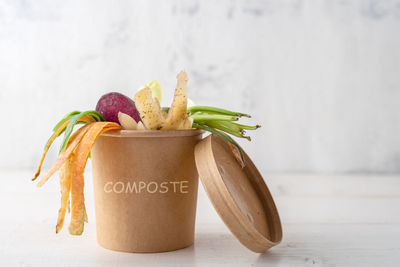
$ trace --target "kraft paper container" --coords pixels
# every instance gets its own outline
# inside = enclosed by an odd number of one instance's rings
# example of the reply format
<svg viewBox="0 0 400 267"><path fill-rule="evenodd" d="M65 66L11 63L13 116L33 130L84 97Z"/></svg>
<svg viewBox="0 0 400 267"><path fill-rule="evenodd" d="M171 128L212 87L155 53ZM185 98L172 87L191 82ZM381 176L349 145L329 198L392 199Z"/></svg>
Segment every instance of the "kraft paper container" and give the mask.
<svg viewBox="0 0 400 267"><path fill-rule="evenodd" d="M103 133L96 142L91 152L93 168L93 172L97 234L98 243L102 246L109 249L128 252L159 252L175 250L189 246L194 243L194 235L198 182L198 174L196 168L194 156L195 145L201 140L202 131L198 130L164 131L122 131Z"/></svg>

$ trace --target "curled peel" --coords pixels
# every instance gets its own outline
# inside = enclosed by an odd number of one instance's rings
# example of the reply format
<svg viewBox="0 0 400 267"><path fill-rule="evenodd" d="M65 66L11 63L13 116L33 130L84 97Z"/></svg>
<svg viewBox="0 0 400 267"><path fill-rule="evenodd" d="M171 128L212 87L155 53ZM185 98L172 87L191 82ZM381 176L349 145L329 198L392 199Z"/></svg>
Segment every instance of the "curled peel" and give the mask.
<svg viewBox="0 0 400 267"><path fill-rule="evenodd" d="M81 140L87 131L90 125L90 124L77 130L70 138L69 144L66 150L59 155L56 161L52 167L44 176L39 182L38 185L40 188L61 166L60 175L61 197L61 206L59 210L56 228L56 234L62 229L64 223L65 215L67 208L68 208L69 196L71 188L70 158L74 150Z"/></svg>
<svg viewBox="0 0 400 267"><path fill-rule="evenodd" d="M71 186L71 176L69 170L70 161L68 158L68 160L64 162L61 168L60 172L60 176L61 198L61 206L59 210L56 228L56 233L59 233L63 226L66 212L68 205L69 197Z"/></svg>
<svg viewBox="0 0 400 267"><path fill-rule="evenodd" d="M69 169L72 155L71 156L71 157L64 162L60 170L60 177L61 199L61 208L60 206L57 222L56 229L56 233L59 233L63 227L65 218L66 210L70 211L69 203L70 201L71 181L72 179L71 174ZM76 131L71 137L69 143L70 145L71 141L71 140L76 139L75 138L78 133L78 131ZM85 208L85 222L88 222L87 214Z"/></svg>
<svg viewBox="0 0 400 267"><path fill-rule="evenodd" d="M87 221L87 215L84 200L84 181L83 177L86 164L91 148L99 136L104 132L112 130L120 130L121 126L116 123L110 122L93 122L78 129L70 138L66 148L58 157L56 161L50 169L42 178L38 184L39 187L46 183L53 174L61 167L60 175L61 193L61 206L59 210L56 229L57 234L62 228L64 223L65 215L69 202L71 207L71 220L69 228L70 233L74 235L79 235L83 233L84 221ZM68 197L71 193L71 198Z"/></svg>
<svg viewBox="0 0 400 267"><path fill-rule="evenodd" d="M170 108L166 119L162 126L162 130L173 130L180 129L184 123L187 118L187 87L188 77L185 71L181 71L177 76L177 84L174 95L174 98Z"/></svg>
<svg viewBox="0 0 400 267"><path fill-rule="evenodd" d="M53 134L48 141L46 145L43 153L37 170L33 178L32 177L32 181L34 180L40 175L41 169L43 162L48 150L53 142L64 130L68 125L69 121L70 120L67 120L63 122L61 126L57 128L55 132ZM82 116L79 121L90 123L90 122L94 122L94 120L92 117L86 116Z"/></svg>
<svg viewBox="0 0 400 267"><path fill-rule="evenodd" d="M86 133L89 127L91 127L92 123L91 123L77 130L78 131L79 131L77 134L64 151L60 154L59 155L56 161L53 165L45 174L41 179L37 185L39 187L43 186L49 179L63 164L71 155L83 137Z"/></svg>
<svg viewBox="0 0 400 267"><path fill-rule="evenodd" d="M152 97L152 93L150 88L145 88L136 93L134 99L135 105L139 113L141 120L146 128L150 130L159 130L164 122L161 111L160 103L157 99Z"/></svg>
<svg viewBox="0 0 400 267"><path fill-rule="evenodd" d="M99 136L104 132L112 130L117 130L121 129L120 125L112 122L97 122L91 124L87 132L75 150L70 160L71 160L69 170L72 178L71 181L71 219L69 229L70 234L75 235L81 235L84 228L84 222L87 217L85 210L84 197L84 172L87 160L92 147Z"/></svg>

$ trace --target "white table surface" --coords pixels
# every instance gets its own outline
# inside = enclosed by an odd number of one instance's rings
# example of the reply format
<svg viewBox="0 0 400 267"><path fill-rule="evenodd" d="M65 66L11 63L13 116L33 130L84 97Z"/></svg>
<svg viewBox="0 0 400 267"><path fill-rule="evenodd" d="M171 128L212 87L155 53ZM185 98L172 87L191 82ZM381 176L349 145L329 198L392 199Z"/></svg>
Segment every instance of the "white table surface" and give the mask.
<svg viewBox="0 0 400 267"><path fill-rule="evenodd" d="M39 189L30 180L33 171L0 171L0 211L0 266L101 266L168 265L172 266L181 265L210 266L216 265L243 266L400 266L400 176L363 175L349 176L264 174L265 179L274 197L281 216L284 236L282 243L263 254L254 253L241 246L218 217L200 185L196 228L196 238L195 245L178 251L152 254L134 254L110 251L101 247L96 243L91 173L86 171L86 199L89 221L82 236L69 236L66 226L58 236L54 231L59 204L58 176L54 176L46 186Z"/></svg>

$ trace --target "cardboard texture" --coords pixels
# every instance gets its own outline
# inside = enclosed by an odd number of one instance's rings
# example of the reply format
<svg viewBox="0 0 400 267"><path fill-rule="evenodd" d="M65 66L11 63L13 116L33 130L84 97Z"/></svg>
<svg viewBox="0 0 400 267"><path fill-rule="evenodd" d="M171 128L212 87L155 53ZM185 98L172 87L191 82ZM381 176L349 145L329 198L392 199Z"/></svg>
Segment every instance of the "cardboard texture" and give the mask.
<svg viewBox="0 0 400 267"><path fill-rule="evenodd" d="M164 131L122 131L103 133L97 140L92 150L92 157L97 235L98 243L102 246L109 249L128 252L159 252L175 250L192 245L194 241L195 219L197 201L198 179L194 156L195 145L202 139L202 131L198 130Z"/></svg>
<svg viewBox="0 0 400 267"><path fill-rule="evenodd" d="M271 195L260 173L246 153L243 151L245 162L245 166L243 169L235 158L230 147L226 141L215 135L209 135L196 146L195 151L195 156L197 167L201 180L206 192L214 207L224 222L239 241L250 250L261 253L274 246L280 243L282 239L282 231L281 224L278 212Z"/></svg>

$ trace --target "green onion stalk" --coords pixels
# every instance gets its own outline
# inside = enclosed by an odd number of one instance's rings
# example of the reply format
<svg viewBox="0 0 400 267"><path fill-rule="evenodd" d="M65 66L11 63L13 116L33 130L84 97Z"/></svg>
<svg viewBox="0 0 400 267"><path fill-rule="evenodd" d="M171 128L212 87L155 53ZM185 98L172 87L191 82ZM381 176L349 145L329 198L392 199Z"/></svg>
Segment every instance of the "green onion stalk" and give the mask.
<svg viewBox="0 0 400 267"><path fill-rule="evenodd" d="M79 112L81 111L74 111L65 115L55 126L52 131L55 132L67 121L69 121L67 127L62 130L58 135L59 136L64 133L63 141L62 142L59 151L60 154L65 149L68 143L68 141L72 133L75 126L79 124L85 124L89 123L80 119L84 116L90 117L95 121L105 121L104 117L98 112L93 110L88 110L90 111ZM45 146L47 146L48 142L50 141L51 137L50 137Z"/></svg>
<svg viewBox="0 0 400 267"><path fill-rule="evenodd" d="M241 138L244 138L251 142L251 137L246 135L246 130L255 130L261 127L260 125L255 125L253 126L236 123L235 121L239 120L239 118L244 117L250 118L251 116L247 114L213 107L207 106L192 106L188 108L188 116L193 119L192 127L210 132L217 135L221 137L236 147L240 155L242 162L244 162L244 158L242 150L238 144L232 139L230 135Z"/></svg>
<svg viewBox="0 0 400 267"><path fill-rule="evenodd" d="M246 130L255 130L261 127L260 125L253 126L236 123L234 122L240 119L238 118L245 117L251 118L251 116L247 114L227 110L213 107L205 106L193 106L188 108L188 116L193 119L193 127L202 129L198 126L206 126L209 128L215 129L226 133L240 138L244 138L250 141L251 140L250 136L246 136ZM203 129L208 131L208 129Z"/></svg>

